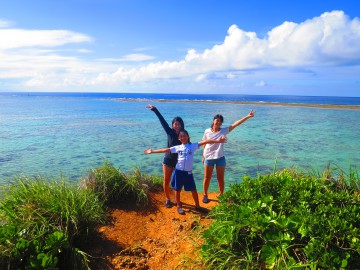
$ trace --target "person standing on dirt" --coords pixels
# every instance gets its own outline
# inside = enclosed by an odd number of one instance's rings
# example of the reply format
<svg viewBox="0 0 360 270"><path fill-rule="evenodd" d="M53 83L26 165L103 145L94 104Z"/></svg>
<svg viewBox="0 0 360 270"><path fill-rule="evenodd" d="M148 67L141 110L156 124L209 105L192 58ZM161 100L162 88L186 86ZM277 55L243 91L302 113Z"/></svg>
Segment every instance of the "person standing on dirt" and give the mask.
<svg viewBox="0 0 360 270"><path fill-rule="evenodd" d="M182 145L173 146L169 148L163 148L154 150L150 148L145 150L143 154L162 153L178 153L178 158L175 171L172 177L171 184L175 191L177 207L178 214L184 215L185 213L182 208L182 204L180 198L180 192L184 186L185 191L191 191L195 204L195 208L198 212L205 213L207 212L207 209L200 207L198 195L194 179L192 172L193 164L194 153L200 146L211 143L223 143L227 140L225 136L215 139L208 139L195 143L191 143L189 135L186 130L181 130L179 133L179 139Z"/></svg>
<svg viewBox="0 0 360 270"><path fill-rule="evenodd" d="M180 130L184 129L184 123L182 118L178 116L174 117L172 121L172 126L170 127L164 118L155 106L148 104L146 107L153 111L159 119L161 124L167 135L167 147L169 148L181 144L178 137ZM165 204L167 208L173 207L170 198L170 182L172 174L177 163L178 155L177 153L166 152L164 156L162 164L164 182L163 180L163 188L166 198Z"/></svg>
<svg viewBox="0 0 360 270"><path fill-rule="evenodd" d="M204 164L204 174L203 187L204 193L202 201L204 203L209 203L208 191L214 167L216 166L216 172L220 194L223 194L225 185L224 179L226 163L223 147L224 147L224 143L217 143L213 144L205 144L203 151L203 156L202 160ZM202 140L211 139L216 139L226 135L238 126L254 116L256 111L251 110L248 115L238 120L231 125L227 127L223 128L221 127L224 120L223 116L219 114L214 116L212 124L210 128L206 129L203 136Z"/></svg>

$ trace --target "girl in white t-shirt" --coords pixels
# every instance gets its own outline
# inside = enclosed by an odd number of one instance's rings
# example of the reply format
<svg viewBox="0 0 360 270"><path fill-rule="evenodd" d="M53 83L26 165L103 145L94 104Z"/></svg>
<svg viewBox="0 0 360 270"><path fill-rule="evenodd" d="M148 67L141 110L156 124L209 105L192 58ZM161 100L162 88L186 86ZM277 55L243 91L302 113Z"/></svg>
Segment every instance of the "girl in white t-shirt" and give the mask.
<svg viewBox="0 0 360 270"><path fill-rule="evenodd" d="M212 176L214 166L216 166L216 171L218 183L220 194L224 193L224 178L226 163L224 152L224 147L223 143L217 143L213 144L205 144L203 152L204 173L203 188L204 190L203 203L209 203L208 194L208 190ZM211 139L216 139L220 137L225 136L235 128L250 118L254 117L255 111L252 109L248 115L238 120L228 127L222 128L221 126L224 120L222 115L218 114L214 116L213 121L211 128L206 129L203 136L202 140Z"/></svg>
<svg viewBox="0 0 360 270"><path fill-rule="evenodd" d="M196 210L200 212L207 212L207 210L199 206L199 201L195 183L192 172L193 164L194 151L198 149L201 146L210 143L222 143L226 142L226 137L222 136L216 139L208 139L201 141L197 143L191 143L189 135L186 130L180 130L178 138L182 144L174 146L169 148L165 148L154 150L150 148L144 151L145 154L160 153L178 153L178 158L177 163L172 177L171 184L175 192L177 206L177 210L179 214L186 214L182 208L182 204L180 198L180 193L183 187L185 191L191 191L195 204Z"/></svg>

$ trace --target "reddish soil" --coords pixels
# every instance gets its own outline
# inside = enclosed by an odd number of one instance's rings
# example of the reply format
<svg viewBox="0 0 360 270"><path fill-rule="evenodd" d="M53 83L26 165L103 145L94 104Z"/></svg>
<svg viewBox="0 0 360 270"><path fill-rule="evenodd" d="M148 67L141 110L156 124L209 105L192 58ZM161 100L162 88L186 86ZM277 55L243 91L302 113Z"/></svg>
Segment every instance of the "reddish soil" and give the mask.
<svg viewBox="0 0 360 270"><path fill-rule="evenodd" d="M186 215L181 215L177 213L177 207L166 208L164 202L164 195L162 192L156 193L149 193L149 204L144 207L127 204L116 205L111 208L111 224L99 228L99 234L95 239L91 240L91 246L87 252L93 257L90 262L91 269L100 269L104 270L115 269L154 269L159 270L182 269L202 269L197 254L197 249L200 243L199 233L211 223L211 219L195 210L193 199L190 192L181 192L181 198ZM207 204L200 204L209 210L217 204L217 194L209 194L210 202ZM199 193L199 200L203 197Z"/></svg>

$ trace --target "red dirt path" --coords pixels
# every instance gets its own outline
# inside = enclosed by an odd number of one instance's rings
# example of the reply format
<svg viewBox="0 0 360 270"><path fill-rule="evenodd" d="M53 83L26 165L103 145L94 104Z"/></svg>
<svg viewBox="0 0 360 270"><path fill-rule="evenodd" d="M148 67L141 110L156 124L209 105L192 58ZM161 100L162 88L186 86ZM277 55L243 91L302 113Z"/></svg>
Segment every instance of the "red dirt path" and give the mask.
<svg viewBox="0 0 360 270"><path fill-rule="evenodd" d="M95 239L91 240L91 246L85 250L93 257L90 262L91 269L100 269L104 270L115 269L153 269L159 270L182 269L202 269L197 256L196 247L199 243L199 230L194 229L195 227L201 230L205 228L211 223L211 219L207 218L207 214L201 214L195 211L194 203L190 192L181 192L181 198L186 215L179 215L175 206L169 209L164 206L164 195L162 192L156 193L149 193L150 204L144 207L134 206L129 204L113 205L111 212L111 216L112 224L104 226L99 229L99 235ZM210 204L200 204L209 210L217 204L217 194L209 194ZM202 198L201 193L198 198Z"/></svg>

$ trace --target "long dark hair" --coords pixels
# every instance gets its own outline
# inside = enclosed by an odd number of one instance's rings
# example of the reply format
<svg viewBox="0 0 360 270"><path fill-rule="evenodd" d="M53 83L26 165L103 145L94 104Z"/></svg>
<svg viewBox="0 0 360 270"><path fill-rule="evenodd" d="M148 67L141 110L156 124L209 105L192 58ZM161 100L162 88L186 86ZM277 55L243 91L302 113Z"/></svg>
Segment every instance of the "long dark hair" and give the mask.
<svg viewBox="0 0 360 270"><path fill-rule="evenodd" d="M181 129L185 129L184 122L182 118L178 116L177 116L172 120L172 124L173 126L174 122L178 121L180 123L181 127Z"/></svg>
<svg viewBox="0 0 360 270"><path fill-rule="evenodd" d="M188 143L191 144L189 133L186 131L188 130L182 129L179 131L179 136L181 132L185 133L188 137Z"/></svg>
<svg viewBox="0 0 360 270"><path fill-rule="evenodd" d="M219 119L223 124L224 119L222 115L220 114L218 114L214 116L213 121L216 119ZM211 128L213 128L214 123L212 123Z"/></svg>

